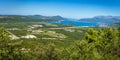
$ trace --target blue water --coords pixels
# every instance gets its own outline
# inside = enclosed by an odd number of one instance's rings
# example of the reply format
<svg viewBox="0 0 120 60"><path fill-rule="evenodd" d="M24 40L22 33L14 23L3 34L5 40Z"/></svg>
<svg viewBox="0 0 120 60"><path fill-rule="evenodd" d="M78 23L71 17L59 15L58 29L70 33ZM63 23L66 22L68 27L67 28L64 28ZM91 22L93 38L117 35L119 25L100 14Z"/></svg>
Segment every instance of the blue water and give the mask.
<svg viewBox="0 0 120 60"><path fill-rule="evenodd" d="M61 20L63 21L55 22L51 22L51 24L62 24L66 25L69 24L75 26L88 26L93 27L97 26L97 23L84 22L79 21L75 20Z"/></svg>

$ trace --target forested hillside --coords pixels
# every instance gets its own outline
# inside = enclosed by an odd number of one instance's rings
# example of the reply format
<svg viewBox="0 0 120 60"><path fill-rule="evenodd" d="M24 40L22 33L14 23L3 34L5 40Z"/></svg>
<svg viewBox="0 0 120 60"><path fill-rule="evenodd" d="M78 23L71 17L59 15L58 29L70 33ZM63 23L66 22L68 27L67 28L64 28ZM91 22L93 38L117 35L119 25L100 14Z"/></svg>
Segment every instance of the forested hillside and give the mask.
<svg viewBox="0 0 120 60"><path fill-rule="evenodd" d="M37 39L25 39L27 40L22 39L16 40L12 40L9 36L9 34L5 28L0 28L0 60L120 60L120 28L116 29L110 28L89 28L85 33L84 37L80 40L68 40L70 41L62 40L48 40L44 41L43 39L35 40ZM61 44L63 45L60 45Z"/></svg>
<svg viewBox="0 0 120 60"><path fill-rule="evenodd" d="M65 19L59 16L48 16L34 15L0 15L0 22L56 22L60 20Z"/></svg>

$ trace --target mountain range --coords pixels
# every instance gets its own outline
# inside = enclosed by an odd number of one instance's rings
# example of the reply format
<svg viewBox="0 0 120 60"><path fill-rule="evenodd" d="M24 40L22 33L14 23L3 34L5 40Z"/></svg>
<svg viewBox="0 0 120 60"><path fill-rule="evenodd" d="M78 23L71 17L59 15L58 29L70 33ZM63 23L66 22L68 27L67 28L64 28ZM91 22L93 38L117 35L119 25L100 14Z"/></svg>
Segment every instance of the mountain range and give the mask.
<svg viewBox="0 0 120 60"><path fill-rule="evenodd" d="M0 22L59 22L65 20L70 21L68 20L73 20L72 22L76 23L76 21L72 19L70 18L65 18L58 15L59 16L49 16L35 15L0 15ZM92 18L84 18L77 20L76 18L77 22L82 22L95 23L99 25L100 24L107 24L108 25L116 23L120 23L120 16L96 16Z"/></svg>
<svg viewBox="0 0 120 60"><path fill-rule="evenodd" d="M88 22L101 24L107 24L120 23L120 16L96 16L92 18L84 18L79 20L79 21L84 22Z"/></svg>

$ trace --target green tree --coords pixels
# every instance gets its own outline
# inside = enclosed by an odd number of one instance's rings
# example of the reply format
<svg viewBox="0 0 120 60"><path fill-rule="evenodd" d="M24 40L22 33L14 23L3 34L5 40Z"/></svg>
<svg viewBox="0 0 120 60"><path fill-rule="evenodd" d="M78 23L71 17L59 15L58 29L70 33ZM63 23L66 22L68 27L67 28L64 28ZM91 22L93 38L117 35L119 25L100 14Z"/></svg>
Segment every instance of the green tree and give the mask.
<svg viewBox="0 0 120 60"><path fill-rule="evenodd" d="M20 56L20 52L18 48L19 46L22 42L23 41L16 41L16 42L11 40L8 33L7 32L4 28L0 28L0 60L13 60L18 59L19 60L21 55Z"/></svg>

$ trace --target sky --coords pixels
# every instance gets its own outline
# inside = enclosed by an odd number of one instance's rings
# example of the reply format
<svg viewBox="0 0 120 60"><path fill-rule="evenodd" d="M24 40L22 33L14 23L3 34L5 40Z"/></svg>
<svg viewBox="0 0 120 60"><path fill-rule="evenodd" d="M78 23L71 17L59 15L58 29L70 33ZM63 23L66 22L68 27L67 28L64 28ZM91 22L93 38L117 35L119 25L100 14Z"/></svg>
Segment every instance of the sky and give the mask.
<svg viewBox="0 0 120 60"><path fill-rule="evenodd" d="M59 15L63 17L72 18L88 18L96 16L103 16L101 15L108 16L110 15L115 16L120 16L120 0L0 0L0 15L37 15L52 16Z"/></svg>

